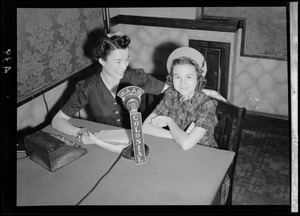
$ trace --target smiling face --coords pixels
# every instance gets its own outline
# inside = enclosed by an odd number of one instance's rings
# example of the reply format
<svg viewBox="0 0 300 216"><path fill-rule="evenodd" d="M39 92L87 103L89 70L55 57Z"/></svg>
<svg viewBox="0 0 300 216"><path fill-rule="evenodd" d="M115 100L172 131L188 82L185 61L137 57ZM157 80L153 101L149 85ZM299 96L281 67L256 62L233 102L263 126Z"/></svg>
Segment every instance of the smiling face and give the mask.
<svg viewBox="0 0 300 216"><path fill-rule="evenodd" d="M196 69L193 65L187 64L183 64L179 65L175 65L173 68L173 85L174 87L181 95L186 96L190 98L193 97L197 83L197 73Z"/></svg>
<svg viewBox="0 0 300 216"><path fill-rule="evenodd" d="M100 63L103 67L102 72L109 76L109 77L120 80L121 79L123 78L125 70L126 70L129 64L129 52L128 48L124 49L118 49L114 50L107 56L106 60L103 60L101 57L99 60Z"/></svg>

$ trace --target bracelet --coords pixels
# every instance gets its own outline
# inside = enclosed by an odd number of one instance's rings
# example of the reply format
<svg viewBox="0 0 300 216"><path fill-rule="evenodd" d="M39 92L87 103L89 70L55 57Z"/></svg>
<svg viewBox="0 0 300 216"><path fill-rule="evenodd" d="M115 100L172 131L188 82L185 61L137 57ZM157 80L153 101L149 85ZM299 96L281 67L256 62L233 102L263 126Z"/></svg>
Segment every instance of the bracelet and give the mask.
<svg viewBox="0 0 300 216"><path fill-rule="evenodd" d="M88 130L84 127L80 127L80 129L77 133L76 139L80 142L82 142L82 136L85 134L83 133L87 133L88 137L89 135L89 134Z"/></svg>

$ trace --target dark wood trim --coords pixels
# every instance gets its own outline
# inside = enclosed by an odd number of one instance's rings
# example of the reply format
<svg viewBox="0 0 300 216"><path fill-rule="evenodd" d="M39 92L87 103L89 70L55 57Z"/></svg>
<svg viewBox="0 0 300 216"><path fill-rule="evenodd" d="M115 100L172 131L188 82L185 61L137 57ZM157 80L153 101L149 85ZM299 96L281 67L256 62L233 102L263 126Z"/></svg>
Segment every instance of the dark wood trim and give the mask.
<svg viewBox="0 0 300 216"><path fill-rule="evenodd" d="M240 54L241 56L268 59L287 60L287 56L274 56L249 54L245 54L244 48L245 44L246 20L246 18L238 17L228 17L208 16L204 15L194 20L189 19L169 18L147 17L142 16L122 15L118 15L111 18L111 26L119 24L123 24L142 25L146 26L167 27L171 28L192 29L212 31L227 32L236 32L240 27L242 30L242 34Z"/></svg>
<svg viewBox="0 0 300 216"><path fill-rule="evenodd" d="M210 18L190 20L191 19L168 18L148 17L140 16L118 15L111 18L111 26L119 24L127 24L140 25L151 26L164 27L177 28L190 29L207 30L211 31L232 32L236 32L241 26L241 20L235 19L218 19Z"/></svg>
<svg viewBox="0 0 300 216"><path fill-rule="evenodd" d="M290 127L291 129L290 121L289 117L279 115L271 114L264 113L247 110L246 112L246 116L244 125L244 129L258 132L274 134L275 135L285 136L290 137Z"/></svg>

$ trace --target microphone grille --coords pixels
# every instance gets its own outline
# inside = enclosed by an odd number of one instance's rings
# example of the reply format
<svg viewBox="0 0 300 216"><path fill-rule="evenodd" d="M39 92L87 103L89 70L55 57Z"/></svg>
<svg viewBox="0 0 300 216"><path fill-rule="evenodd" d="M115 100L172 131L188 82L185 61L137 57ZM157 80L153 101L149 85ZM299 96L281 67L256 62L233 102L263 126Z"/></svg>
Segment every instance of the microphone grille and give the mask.
<svg viewBox="0 0 300 216"><path fill-rule="evenodd" d="M137 111L140 105L139 99L138 101L136 98L130 98L126 103L126 107L130 112L133 111Z"/></svg>

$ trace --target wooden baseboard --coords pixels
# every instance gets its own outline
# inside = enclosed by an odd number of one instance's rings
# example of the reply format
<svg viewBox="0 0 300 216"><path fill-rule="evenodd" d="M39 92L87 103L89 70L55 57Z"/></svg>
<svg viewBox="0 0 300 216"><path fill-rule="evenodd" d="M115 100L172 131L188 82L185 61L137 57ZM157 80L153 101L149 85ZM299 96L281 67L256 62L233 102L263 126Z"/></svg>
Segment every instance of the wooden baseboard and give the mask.
<svg viewBox="0 0 300 216"><path fill-rule="evenodd" d="M250 130L259 132L268 133L274 134L282 136L290 136L290 121L288 117L284 116L275 115L264 113L257 112L253 111L247 111L244 125L244 129L246 130Z"/></svg>

